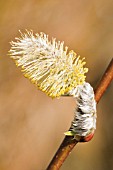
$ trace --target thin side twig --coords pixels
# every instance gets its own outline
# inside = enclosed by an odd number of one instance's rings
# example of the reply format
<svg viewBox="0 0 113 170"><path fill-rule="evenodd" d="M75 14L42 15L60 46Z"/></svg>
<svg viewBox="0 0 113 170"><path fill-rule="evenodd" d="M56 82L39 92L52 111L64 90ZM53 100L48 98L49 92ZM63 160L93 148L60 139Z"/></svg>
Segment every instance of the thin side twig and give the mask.
<svg viewBox="0 0 113 170"><path fill-rule="evenodd" d="M59 170L60 166L61 167L65 160L68 156L74 147L78 142L70 136L65 136L64 140L63 141L55 155L49 165L46 170ZM97 103L98 103L104 93L113 79L113 57L112 59L100 81L99 84L95 90L95 99Z"/></svg>

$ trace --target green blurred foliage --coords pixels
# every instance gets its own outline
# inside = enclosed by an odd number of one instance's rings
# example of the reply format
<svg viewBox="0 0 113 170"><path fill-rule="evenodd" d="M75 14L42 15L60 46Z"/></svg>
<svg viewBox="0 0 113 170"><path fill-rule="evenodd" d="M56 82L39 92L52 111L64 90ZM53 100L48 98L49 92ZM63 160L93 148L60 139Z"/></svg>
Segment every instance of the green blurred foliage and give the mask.
<svg viewBox="0 0 113 170"><path fill-rule="evenodd" d="M72 49L82 57L86 57L87 65L89 68L89 72L87 75L87 80L95 87L102 74L105 70L113 54L113 0L78 0L72 0L68 1L64 0L59 0L55 1L49 0L15 0L8 0L6 1L0 0L0 170L45 170L48 164L64 137L64 132L68 130L73 116L73 112L75 101L70 98L52 99L36 89L28 80L23 77L20 71L9 57L7 54L10 47L9 42L19 35L18 30L24 31L26 29L32 29L35 33L42 31L48 34L50 39L55 36L59 40L64 41L66 46L68 46L70 50ZM91 142L83 144L78 144L64 164L61 169L64 170L100 170L113 169L113 137L112 133L113 125L113 83L112 83L101 100L98 106L98 114L97 129L94 137Z"/></svg>

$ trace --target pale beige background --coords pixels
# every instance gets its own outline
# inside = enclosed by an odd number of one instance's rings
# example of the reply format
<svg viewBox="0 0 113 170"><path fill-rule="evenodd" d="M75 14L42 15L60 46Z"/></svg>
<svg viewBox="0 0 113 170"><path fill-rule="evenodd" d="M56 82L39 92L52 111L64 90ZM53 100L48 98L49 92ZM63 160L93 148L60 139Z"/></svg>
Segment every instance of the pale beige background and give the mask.
<svg viewBox="0 0 113 170"><path fill-rule="evenodd" d="M10 46L9 42L14 39L14 37L19 35L18 30L32 29L35 33L42 31L48 34L50 38L55 37L59 40L64 40L67 46L75 51L83 57L86 57L87 65L89 68L89 72L87 75L87 80L95 87L102 74L106 68L110 60L113 56L113 0L53 0L6 0L8 1L0 0L0 170L45 170L48 164L64 137L63 132L69 128L73 115L74 106L75 104L74 100L70 98L52 99L36 89L34 85L30 83L30 81L24 78L21 72L7 55ZM91 142L83 144L78 144L70 156L60 170L113 170L113 87L113 83L112 83L100 102L98 106L98 114L97 129L94 137Z"/></svg>

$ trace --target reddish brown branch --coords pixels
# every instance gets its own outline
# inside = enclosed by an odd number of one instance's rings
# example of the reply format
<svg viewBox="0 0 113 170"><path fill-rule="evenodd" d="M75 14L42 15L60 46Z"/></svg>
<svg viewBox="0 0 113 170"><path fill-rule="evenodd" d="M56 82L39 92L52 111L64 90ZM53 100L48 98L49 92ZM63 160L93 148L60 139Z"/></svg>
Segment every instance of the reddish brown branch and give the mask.
<svg viewBox="0 0 113 170"><path fill-rule="evenodd" d="M103 94L106 90L109 85L113 79L113 57L112 59L103 76L102 77L102 78L99 83L95 90L95 99L97 103L98 103L101 98Z"/></svg>
<svg viewBox="0 0 113 170"><path fill-rule="evenodd" d="M49 165L47 169L45 170L59 170L59 169L62 165L65 160L68 156L74 147L78 142L74 139L72 138L74 137L66 136L63 141L55 155ZM105 91L113 79L113 59L112 59L102 78L99 83L99 84L96 89L95 92L95 98L97 103L98 103Z"/></svg>
<svg viewBox="0 0 113 170"><path fill-rule="evenodd" d="M63 163L70 153L71 151L77 143L77 141L72 139L74 138L73 137L67 136L66 136L63 141L60 147L56 153L47 169L48 170L59 170L59 169Z"/></svg>

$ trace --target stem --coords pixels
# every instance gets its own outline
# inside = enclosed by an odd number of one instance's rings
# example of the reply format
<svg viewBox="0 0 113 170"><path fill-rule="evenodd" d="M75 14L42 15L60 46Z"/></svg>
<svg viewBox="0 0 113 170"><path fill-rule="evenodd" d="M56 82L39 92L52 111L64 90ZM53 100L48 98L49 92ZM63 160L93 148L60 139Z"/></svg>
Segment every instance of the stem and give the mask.
<svg viewBox="0 0 113 170"><path fill-rule="evenodd" d="M46 170L59 170L61 166L70 153L71 151L78 142L74 139L73 138L72 136L65 136L64 140L63 141L58 150L54 156L51 162Z"/></svg>
<svg viewBox="0 0 113 170"><path fill-rule="evenodd" d="M74 139L72 138L74 137L66 136L65 137L63 141L55 155L49 165L46 170L59 170L59 169L62 165L65 160L68 156L74 147L78 142ZM112 59L100 81L99 84L95 90L95 99L97 103L98 103L105 91L113 79L113 57Z"/></svg>
<svg viewBox="0 0 113 170"><path fill-rule="evenodd" d="M110 63L107 68L100 81L98 85L95 90L95 99L97 103L98 103L101 98L103 94L106 90L109 85L113 79L113 58L112 58Z"/></svg>

